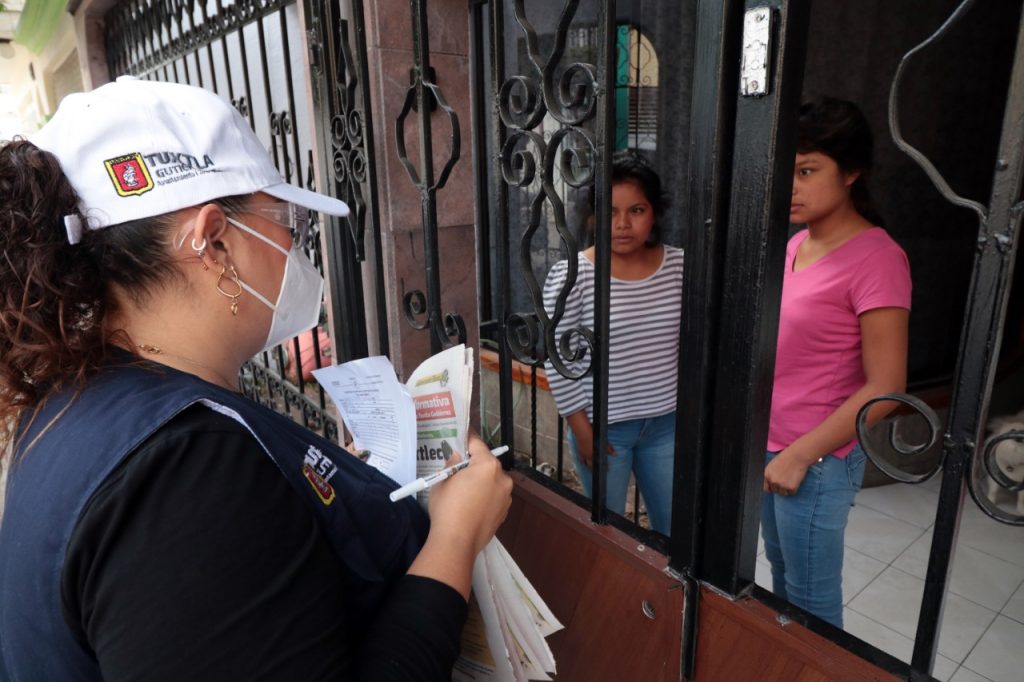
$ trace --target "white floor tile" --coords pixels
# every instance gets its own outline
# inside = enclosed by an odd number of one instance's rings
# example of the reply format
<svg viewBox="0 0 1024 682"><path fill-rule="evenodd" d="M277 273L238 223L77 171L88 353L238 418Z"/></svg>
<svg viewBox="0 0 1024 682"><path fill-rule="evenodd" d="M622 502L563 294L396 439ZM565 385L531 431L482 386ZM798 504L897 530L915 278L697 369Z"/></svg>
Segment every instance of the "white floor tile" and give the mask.
<svg viewBox="0 0 1024 682"><path fill-rule="evenodd" d="M952 682L992 682L989 679L975 673L965 667L961 666L949 681Z"/></svg>
<svg viewBox="0 0 1024 682"><path fill-rule="evenodd" d="M768 590L772 590L772 582L770 565L764 557L759 557L756 563L755 570L755 583L760 586Z"/></svg>
<svg viewBox="0 0 1024 682"><path fill-rule="evenodd" d="M845 536L845 545L861 553L888 564L894 560L925 532L922 528L904 522L872 509L856 505L851 510Z"/></svg>
<svg viewBox="0 0 1024 682"><path fill-rule="evenodd" d="M933 667L932 676L941 682L948 682L959 667L957 663L946 657L938 653Z"/></svg>
<svg viewBox="0 0 1024 682"><path fill-rule="evenodd" d="M881 623L910 639L915 636L924 585L924 580L890 567L851 601L849 607L875 621ZM939 639L939 653L957 662L962 662L980 638L997 613L954 594L947 594L945 613Z"/></svg>
<svg viewBox="0 0 1024 682"><path fill-rule="evenodd" d="M1006 616L1019 622L1024 623L1024 584L1022 584L1011 598L1006 606L1002 609L1002 615Z"/></svg>
<svg viewBox="0 0 1024 682"><path fill-rule="evenodd" d="M842 579L843 603L847 604L858 594L886 568L886 564L867 555L850 548L846 547L844 553L844 557Z"/></svg>
<svg viewBox="0 0 1024 682"><path fill-rule="evenodd" d="M913 640L873 620L862 614L847 607L844 611L844 630L873 646L903 661L910 661L913 649Z"/></svg>
<svg viewBox="0 0 1024 682"><path fill-rule="evenodd" d="M953 571L949 589L954 593L997 612L1001 610L1024 580L1024 568L977 550L961 542L955 552ZM925 579L933 533L928 532L912 544L892 565L905 572L920 578Z"/></svg>
<svg viewBox="0 0 1024 682"><path fill-rule="evenodd" d="M916 487L934 494L937 496L941 487L942 477L942 472L940 472L927 481L920 484L916 484Z"/></svg>
<svg viewBox="0 0 1024 682"><path fill-rule="evenodd" d="M960 543L977 549L1020 566L1024 568L1024 526L1010 526L996 521L985 515L972 500L968 498L964 505L959 534Z"/></svg>
<svg viewBox="0 0 1024 682"><path fill-rule="evenodd" d="M962 665L994 682L1020 682L1024 674L1024 624L999 616L974 648Z"/></svg>
<svg viewBox="0 0 1024 682"><path fill-rule="evenodd" d="M895 483L862 490L856 495L856 504L870 508L924 529L928 528L934 523L938 497L936 492L923 489L919 486L900 483Z"/></svg>

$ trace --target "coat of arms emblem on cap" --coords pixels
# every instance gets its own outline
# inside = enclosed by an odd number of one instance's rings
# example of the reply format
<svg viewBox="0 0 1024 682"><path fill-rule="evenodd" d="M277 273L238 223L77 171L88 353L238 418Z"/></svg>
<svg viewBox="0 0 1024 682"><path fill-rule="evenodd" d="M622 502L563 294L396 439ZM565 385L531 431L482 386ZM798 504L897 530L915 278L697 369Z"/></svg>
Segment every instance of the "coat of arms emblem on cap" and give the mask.
<svg viewBox="0 0 1024 682"><path fill-rule="evenodd" d="M154 183L142 156L140 153L132 153L104 161L105 166L118 194L123 197L142 194L154 188Z"/></svg>

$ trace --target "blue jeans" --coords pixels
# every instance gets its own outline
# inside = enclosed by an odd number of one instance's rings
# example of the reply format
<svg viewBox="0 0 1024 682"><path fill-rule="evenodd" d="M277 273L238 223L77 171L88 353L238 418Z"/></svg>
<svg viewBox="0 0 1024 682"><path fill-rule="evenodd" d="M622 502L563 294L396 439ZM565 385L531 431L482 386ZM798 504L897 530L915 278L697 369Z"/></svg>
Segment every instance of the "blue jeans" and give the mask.
<svg viewBox="0 0 1024 682"><path fill-rule="evenodd" d="M669 535L671 524L672 481L674 472L675 432L675 412L660 416L616 422L608 426L608 440L616 454L608 456L606 508L614 513L624 515L630 472L634 474L646 507L651 527L662 534ZM568 438L575 469L587 497L592 497L592 469L581 462L575 438L570 428Z"/></svg>
<svg viewBox="0 0 1024 682"><path fill-rule="evenodd" d="M774 594L838 627L843 625L842 576L845 531L851 506L863 480L866 456L862 448L858 445L843 459L830 455L810 467L796 494L791 496L763 493L761 522L766 555L771 565ZM778 453L769 452L766 460L770 462Z"/></svg>

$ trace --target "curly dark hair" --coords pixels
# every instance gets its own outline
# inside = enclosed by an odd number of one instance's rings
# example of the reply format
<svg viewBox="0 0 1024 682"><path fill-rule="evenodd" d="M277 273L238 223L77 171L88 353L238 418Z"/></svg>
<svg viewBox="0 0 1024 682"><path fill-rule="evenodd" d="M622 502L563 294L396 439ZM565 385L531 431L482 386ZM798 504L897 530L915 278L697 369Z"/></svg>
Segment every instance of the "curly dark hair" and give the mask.
<svg viewBox="0 0 1024 682"><path fill-rule="evenodd" d="M74 214L85 222L76 193L53 155L20 138L0 145L0 379L0 442L10 442L16 437L19 422L25 415L34 416L49 397L66 388L77 388L111 359L116 332L107 328L107 321L116 308L115 288L142 304L157 287L182 276L171 249L175 213L127 222L96 231L86 230L79 245L69 243L63 217ZM242 198L230 197L215 202L232 211L237 210Z"/></svg>

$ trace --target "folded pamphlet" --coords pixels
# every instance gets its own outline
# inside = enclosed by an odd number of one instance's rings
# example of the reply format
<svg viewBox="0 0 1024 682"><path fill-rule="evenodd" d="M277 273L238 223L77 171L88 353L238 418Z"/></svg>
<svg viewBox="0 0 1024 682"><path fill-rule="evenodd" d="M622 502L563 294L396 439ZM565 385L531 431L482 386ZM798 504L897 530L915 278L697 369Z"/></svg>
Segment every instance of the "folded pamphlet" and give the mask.
<svg viewBox="0 0 1024 682"><path fill-rule="evenodd" d="M474 352L460 344L428 358L413 372L404 386L398 380L390 361L384 357L371 357L313 371L315 376L336 405L356 448L371 451L367 462L402 485L445 468L445 443L462 454L467 451L474 368ZM500 542L495 537L475 560L469 614L462 636L461 655L453 670L453 681L524 682L528 680L550 680L555 671L555 661L545 637L563 628ZM426 505L429 489L416 494L421 504Z"/></svg>

